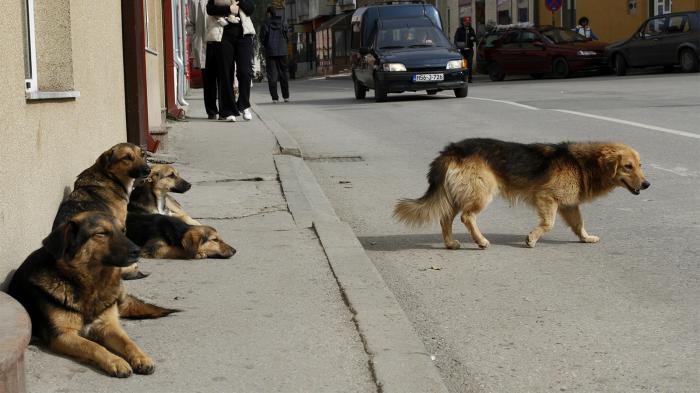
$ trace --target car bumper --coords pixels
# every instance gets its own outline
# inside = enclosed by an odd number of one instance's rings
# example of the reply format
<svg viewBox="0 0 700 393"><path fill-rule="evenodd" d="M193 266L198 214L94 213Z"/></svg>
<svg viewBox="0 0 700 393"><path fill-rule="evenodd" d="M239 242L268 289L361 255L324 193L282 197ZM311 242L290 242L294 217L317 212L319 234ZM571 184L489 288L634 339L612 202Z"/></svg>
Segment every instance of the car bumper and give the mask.
<svg viewBox="0 0 700 393"><path fill-rule="evenodd" d="M467 70L447 70L443 71L430 71L422 72L418 71L396 72L385 72L381 71L376 73L378 83L389 92L397 93L405 91L438 90L445 90L465 87L467 82L468 76ZM419 82L414 82L412 77L416 74L444 74L444 81Z"/></svg>
<svg viewBox="0 0 700 393"><path fill-rule="evenodd" d="M577 57L568 59L570 72L589 71L598 70L604 67L608 66L608 61L606 56L592 56L588 57L584 56L577 56Z"/></svg>

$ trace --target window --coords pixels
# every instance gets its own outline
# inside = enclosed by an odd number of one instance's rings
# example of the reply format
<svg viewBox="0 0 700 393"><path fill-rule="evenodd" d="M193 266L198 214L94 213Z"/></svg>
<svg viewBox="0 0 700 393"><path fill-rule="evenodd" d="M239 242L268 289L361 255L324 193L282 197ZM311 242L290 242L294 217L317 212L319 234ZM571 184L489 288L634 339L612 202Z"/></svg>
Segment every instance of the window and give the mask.
<svg viewBox="0 0 700 393"><path fill-rule="evenodd" d="M25 82L25 92L33 92L37 91L37 75L36 52L35 38L34 17L34 0L26 0L24 3L24 9L25 23L23 23L24 37Z"/></svg>
<svg viewBox="0 0 700 393"><path fill-rule="evenodd" d="M511 10L511 0L497 0L497 23L501 25L506 25L512 23Z"/></svg>
<svg viewBox="0 0 700 393"><path fill-rule="evenodd" d="M517 0L517 21L520 22L527 22L529 19L529 7L528 9L529 0Z"/></svg>
<svg viewBox="0 0 700 393"><path fill-rule="evenodd" d="M665 18L655 18L650 20L649 20L642 31L642 37L645 38L653 37L661 34L665 29Z"/></svg>
<svg viewBox="0 0 700 393"><path fill-rule="evenodd" d="M670 34L681 33L685 33L690 31L690 26L687 15L679 15L677 16L672 16L668 18L668 23L667 32Z"/></svg>
<svg viewBox="0 0 700 393"><path fill-rule="evenodd" d="M518 48L519 46L519 36L520 32L516 30L515 31L511 31L506 34L501 41L502 43L501 47L504 48Z"/></svg>
<svg viewBox="0 0 700 393"><path fill-rule="evenodd" d="M333 47L335 52L334 57L343 57L347 55L346 50L346 30L338 30L334 32L334 43Z"/></svg>

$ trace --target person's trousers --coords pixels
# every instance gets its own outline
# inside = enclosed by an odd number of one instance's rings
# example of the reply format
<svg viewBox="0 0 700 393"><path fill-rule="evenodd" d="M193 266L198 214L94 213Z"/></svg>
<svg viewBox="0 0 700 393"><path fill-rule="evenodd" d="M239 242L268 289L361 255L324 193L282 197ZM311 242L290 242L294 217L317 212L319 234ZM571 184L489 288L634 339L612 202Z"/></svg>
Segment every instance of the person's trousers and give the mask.
<svg viewBox="0 0 700 393"><path fill-rule="evenodd" d="M266 67L269 89L272 99L276 101L279 100L277 89L277 82L279 81L282 92L282 97L285 99L289 98L289 78L287 58L286 56L270 56L266 58Z"/></svg>
<svg viewBox="0 0 700 393"><path fill-rule="evenodd" d="M253 35L236 36L225 33L222 39L220 47L218 63L219 67L218 74L219 79L218 83L219 89L219 115L224 118L232 115L239 116L241 111L250 107L251 66L253 55ZM234 88L234 75L238 80L238 102L235 101Z"/></svg>
<svg viewBox="0 0 700 393"><path fill-rule="evenodd" d="M202 69L203 87L204 102L207 115L214 116L218 114L219 112L217 104L218 90L218 61L217 57L220 44L219 42L208 42L206 48L206 61L205 68Z"/></svg>
<svg viewBox="0 0 700 393"><path fill-rule="evenodd" d="M463 57L467 60L468 68L468 81L472 81L472 72L473 64L474 50L472 49L461 50Z"/></svg>

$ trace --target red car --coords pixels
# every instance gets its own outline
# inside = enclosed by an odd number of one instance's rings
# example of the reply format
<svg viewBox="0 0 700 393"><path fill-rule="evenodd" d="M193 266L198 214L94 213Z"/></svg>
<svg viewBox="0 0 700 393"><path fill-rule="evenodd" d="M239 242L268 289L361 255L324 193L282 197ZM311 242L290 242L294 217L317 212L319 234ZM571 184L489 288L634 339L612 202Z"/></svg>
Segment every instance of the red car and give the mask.
<svg viewBox="0 0 700 393"><path fill-rule="evenodd" d="M597 41L591 41L575 32L566 29L553 27L529 27L511 26L490 31L481 41L477 49L477 71L484 74L488 74L492 81L502 81L506 75L517 74L521 75L528 74L537 79L547 74L551 74L559 78L564 78L573 73L590 70L602 71L608 69L605 49L608 44Z"/></svg>

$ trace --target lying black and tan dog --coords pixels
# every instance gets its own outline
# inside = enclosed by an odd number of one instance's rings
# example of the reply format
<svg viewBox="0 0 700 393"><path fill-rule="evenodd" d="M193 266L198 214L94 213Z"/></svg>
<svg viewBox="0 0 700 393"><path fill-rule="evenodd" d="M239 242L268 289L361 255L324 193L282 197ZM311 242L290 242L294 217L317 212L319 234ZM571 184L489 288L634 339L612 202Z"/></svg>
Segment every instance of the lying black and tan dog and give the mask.
<svg viewBox="0 0 700 393"><path fill-rule="evenodd" d="M74 184L74 189L60 205L52 227L54 229L67 222L76 214L87 211L103 212L114 216L121 227L125 226L129 197L135 179L149 175L150 169L146 162L145 152L138 146L128 143L120 143L102 153L93 165L79 174ZM123 269L124 279L134 279L147 276L139 271L137 265L133 265Z"/></svg>
<svg viewBox="0 0 700 393"><path fill-rule="evenodd" d="M461 220L470 233L473 240L481 248L488 248L489 242L478 229L475 216L486 208L495 195L499 193L513 204L520 200L534 207L537 211L541 223L528 234L526 241L527 246L534 247L540 237L552 228L558 212L583 243L596 243L600 238L587 234L579 208L580 204L607 194L617 187L623 187L636 195L650 186L641 168L639 153L625 144L605 143L522 144L489 139L466 139L460 142L449 144L431 164L428 176L429 188L420 199L404 199L398 202L394 210L394 216L403 222L414 226L427 223L434 219L440 219L445 246L450 249L459 249L460 243L452 238L452 224L455 216L461 212Z"/></svg>
<svg viewBox="0 0 700 393"><path fill-rule="evenodd" d="M126 234L133 242L142 247L141 256L145 258L174 259L230 258L235 254L236 250L221 239L217 231L212 227L200 225L190 225L178 218L159 214L140 214L130 213L127 217Z"/></svg>
<svg viewBox="0 0 700 393"><path fill-rule="evenodd" d="M123 234L116 219L104 213L85 212L77 214L56 228L43 242L43 247L32 253L23 263L12 278L8 292L23 305L31 317L33 334L41 339L52 351L94 364L110 375L116 377L128 377L131 373L150 374L154 372L154 362L127 335L120 325L119 317L132 318L159 318L177 311L148 304L124 292L120 276L120 268L131 264L139 257L139 248Z"/></svg>
<svg viewBox="0 0 700 393"><path fill-rule="evenodd" d="M180 218L189 225L200 225L200 223L189 216L175 199L167 193L171 192L178 193L183 193L187 191L191 188L191 184L182 178L179 174L176 169L169 165L163 164L151 165L151 172L146 178L137 180L129 199L128 210L129 213L147 214L159 214L168 215Z"/></svg>

